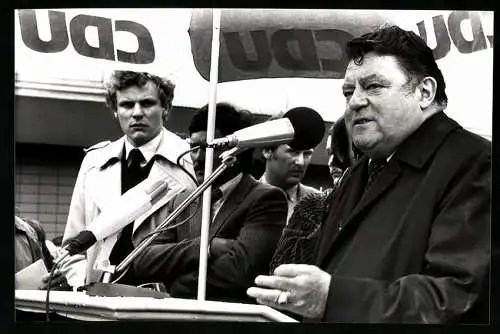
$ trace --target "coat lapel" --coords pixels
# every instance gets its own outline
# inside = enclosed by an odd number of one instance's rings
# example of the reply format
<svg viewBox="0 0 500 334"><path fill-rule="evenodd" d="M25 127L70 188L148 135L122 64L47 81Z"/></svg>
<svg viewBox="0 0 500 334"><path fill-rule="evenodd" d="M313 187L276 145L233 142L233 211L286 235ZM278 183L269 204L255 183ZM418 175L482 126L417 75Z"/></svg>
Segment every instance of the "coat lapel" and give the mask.
<svg viewBox="0 0 500 334"><path fill-rule="evenodd" d="M221 208L217 214L210 228L210 235L216 234L229 219L233 212L238 208L240 203L244 200L251 189L254 182L250 176L244 174L240 182L227 199L223 204Z"/></svg>
<svg viewBox="0 0 500 334"><path fill-rule="evenodd" d="M399 168L399 164L392 160L376 178L368 191L363 194L358 204L354 208L352 213L343 225L345 229L351 222L356 220L357 217L373 204L375 200L381 197L386 190L390 188L390 187L401 173L401 169Z"/></svg>
<svg viewBox="0 0 500 334"><path fill-rule="evenodd" d="M329 213L325 226L324 236L319 248L317 263L321 264L327 260L332 254L337 246L336 241L343 235L352 231L352 227L361 221L360 218L364 212L374 205L377 199L381 198L386 191L391 187L401 173L399 162L392 159L382 172L376 178L368 191L364 192L366 182L366 178L361 175L367 172L368 159L355 171L352 176L352 185L345 184L343 192L337 200L338 204L332 207ZM336 207L342 208L341 212L337 212ZM339 222L342 228L339 231Z"/></svg>
<svg viewBox="0 0 500 334"><path fill-rule="evenodd" d="M117 163L107 168L101 173L96 174L95 183L92 184L96 186L92 188L91 192L97 206L101 212L106 209L107 206L112 203L116 200L121 196L121 167L120 163Z"/></svg>
<svg viewBox="0 0 500 334"><path fill-rule="evenodd" d="M121 195L121 165L119 162L121 158L124 142L124 136L118 140L110 144L110 147L103 152L102 159L98 161L96 168L100 169L100 173L90 173L92 179L88 181L89 187L88 191L92 199L101 212L111 203L117 200Z"/></svg>
<svg viewBox="0 0 500 334"><path fill-rule="evenodd" d="M342 183L333 196L331 205L324 224L318 250L318 264L322 262L326 255L332 247L333 241L338 232L338 227L337 223L346 219L354 209L359 202L364 190L366 179L363 175L367 174L367 169L368 159L362 158L352 169L348 175L347 174Z"/></svg>
<svg viewBox="0 0 500 334"><path fill-rule="evenodd" d="M170 201L177 195L184 191L187 187L182 182L174 177L172 173L168 171L169 166L164 165L157 161L155 161L152 167L147 179L140 183L138 187L147 188L159 180L165 181L169 185L164 190L155 197L152 207L136 219L133 226L133 234L143 222L156 211Z"/></svg>

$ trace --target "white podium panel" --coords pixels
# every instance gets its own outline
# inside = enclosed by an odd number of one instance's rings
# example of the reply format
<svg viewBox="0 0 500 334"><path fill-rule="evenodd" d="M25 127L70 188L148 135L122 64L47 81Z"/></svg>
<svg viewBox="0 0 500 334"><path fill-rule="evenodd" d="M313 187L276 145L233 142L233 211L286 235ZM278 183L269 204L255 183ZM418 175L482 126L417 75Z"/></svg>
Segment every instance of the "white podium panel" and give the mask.
<svg viewBox="0 0 500 334"><path fill-rule="evenodd" d="M141 320L218 321L278 322L297 322L296 320L270 307L259 305L221 302L217 301L201 301L189 299L167 298L162 299L143 297L104 297L90 296L82 292L50 291L50 311L69 318L81 320ZM21 311L41 313L45 311L46 290L15 290L15 308Z"/></svg>

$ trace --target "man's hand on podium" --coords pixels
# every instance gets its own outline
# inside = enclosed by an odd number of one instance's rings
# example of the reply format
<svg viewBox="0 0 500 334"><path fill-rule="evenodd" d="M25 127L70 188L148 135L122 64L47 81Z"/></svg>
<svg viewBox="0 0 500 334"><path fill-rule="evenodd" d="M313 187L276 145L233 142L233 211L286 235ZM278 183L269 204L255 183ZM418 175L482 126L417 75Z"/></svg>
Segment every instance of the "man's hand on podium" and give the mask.
<svg viewBox="0 0 500 334"><path fill-rule="evenodd" d="M251 297L255 298L258 303L275 308L292 312L305 317L316 319L321 319L325 309L331 281L331 276L327 273L315 266L303 264L283 264L275 269L272 276L260 275L256 277L255 282L259 287L251 287L247 290L247 294Z"/></svg>
<svg viewBox="0 0 500 334"><path fill-rule="evenodd" d="M50 287L51 289L56 288L65 289L70 288L70 287L66 278L63 272L58 269L55 269L50 283ZM47 290L49 286L49 281L50 273L48 273L42 277L42 285L38 288L41 290Z"/></svg>

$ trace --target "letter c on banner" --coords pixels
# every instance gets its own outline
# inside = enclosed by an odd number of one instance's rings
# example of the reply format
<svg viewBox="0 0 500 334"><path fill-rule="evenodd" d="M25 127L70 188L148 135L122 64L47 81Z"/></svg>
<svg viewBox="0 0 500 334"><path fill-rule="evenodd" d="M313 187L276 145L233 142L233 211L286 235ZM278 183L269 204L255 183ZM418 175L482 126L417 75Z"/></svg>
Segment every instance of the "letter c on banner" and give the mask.
<svg viewBox="0 0 500 334"><path fill-rule="evenodd" d="M153 62L155 58L155 50L153 41L151 36L147 28L140 24L132 21L125 21L117 20L115 23L115 31L123 31L131 33L137 38L138 44L138 49L135 53L131 53L127 52L117 49L117 60L119 61L137 64L148 64Z"/></svg>

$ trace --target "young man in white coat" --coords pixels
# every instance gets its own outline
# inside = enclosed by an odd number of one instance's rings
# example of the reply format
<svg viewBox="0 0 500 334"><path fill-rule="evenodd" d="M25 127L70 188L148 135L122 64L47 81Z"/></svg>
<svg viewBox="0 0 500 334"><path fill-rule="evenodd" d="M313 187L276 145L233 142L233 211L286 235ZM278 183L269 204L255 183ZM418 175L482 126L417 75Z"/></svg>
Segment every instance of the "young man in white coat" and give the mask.
<svg viewBox="0 0 500 334"><path fill-rule="evenodd" d="M74 189L63 239L63 246L88 226L97 216L126 191L149 180L167 180L168 188L153 205L150 209L117 233L99 241L86 252L86 271L80 273L81 283L86 284L100 280L103 274L102 269L107 265L118 265L142 240L149 233L166 218L175 207L185 199L195 188L195 182L176 163L177 158L189 148L188 144L178 136L164 128L164 122L172 105L174 84L170 81L151 74L128 71L115 71L107 84L106 98L107 104L112 110L124 134L119 140L101 142L86 150L86 155L81 165ZM118 283L134 285L138 284L131 265ZM187 154L180 164L192 174L192 164Z"/></svg>

